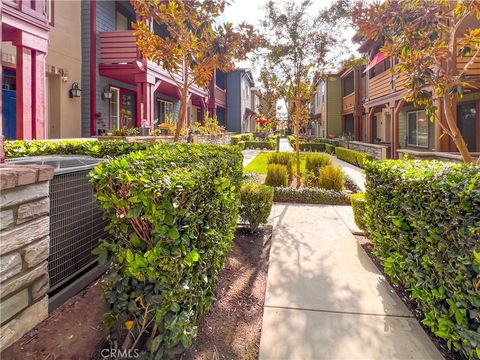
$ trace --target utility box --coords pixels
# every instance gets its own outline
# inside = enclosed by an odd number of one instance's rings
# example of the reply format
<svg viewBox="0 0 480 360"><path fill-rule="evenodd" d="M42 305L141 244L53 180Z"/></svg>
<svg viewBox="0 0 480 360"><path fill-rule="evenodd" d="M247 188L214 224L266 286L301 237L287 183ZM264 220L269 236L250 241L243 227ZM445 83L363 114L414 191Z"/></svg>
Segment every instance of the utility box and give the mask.
<svg viewBox="0 0 480 360"><path fill-rule="evenodd" d="M91 252L99 243L100 239L109 239L109 234L104 230L109 222L103 218L103 211L95 200L93 188L87 177L88 173L103 160L86 156L54 155L12 159L6 160L10 163L45 165L54 167L54 175L50 183L50 243L48 263L48 269L50 285L49 293L49 311L53 310L85 287L102 274L106 270L99 266L96 257Z"/></svg>

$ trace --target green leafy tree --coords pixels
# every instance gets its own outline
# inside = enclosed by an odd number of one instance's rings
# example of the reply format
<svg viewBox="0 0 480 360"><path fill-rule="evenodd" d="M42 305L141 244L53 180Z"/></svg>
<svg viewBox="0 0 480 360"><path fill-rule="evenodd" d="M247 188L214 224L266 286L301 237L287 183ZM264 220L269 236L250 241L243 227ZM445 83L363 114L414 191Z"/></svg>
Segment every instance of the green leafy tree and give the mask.
<svg viewBox="0 0 480 360"><path fill-rule="evenodd" d="M174 140L178 140L183 127L186 123L188 102L191 96L190 87L195 84L203 88L207 87L212 78L215 69L227 72L235 69L235 60L245 60L249 52L258 46L260 39L252 26L244 23L234 27L231 23L217 24L215 19L221 15L229 2L225 0L171 0L167 1L151 0L130 0L140 20L133 24L134 33L137 37L137 47L146 59L156 62L166 70L179 89L181 104ZM156 22L162 31L162 35L156 33L151 25Z"/></svg>
<svg viewBox="0 0 480 360"><path fill-rule="evenodd" d="M282 86L280 94L285 100L290 119L296 134L296 148L297 166L296 170L297 186L300 186L301 179L300 172L299 137L302 119L306 115L308 119L308 109L303 99L309 100L311 95L315 78L318 73L328 65L327 54L341 43L340 23L347 21L349 14L349 2L345 0L336 0L330 8L320 11L317 16L313 16L312 1L304 0L299 3L292 1L283 2L270 0L266 5L266 13L263 25L263 35L266 40L265 51L262 55L271 68L276 74Z"/></svg>
<svg viewBox="0 0 480 360"><path fill-rule="evenodd" d="M448 1L442 0L387 0L381 3L368 4L357 2L351 15L360 35L384 43L382 50L387 57L395 58L397 63L393 71L407 80L406 92L403 101L412 102L415 106L424 107L427 115L440 126L445 133L450 136L465 162L474 162L457 124L456 117L457 100L462 98L464 92L478 86L478 82L468 75L468 71L474 63L478 65L480 58L480 0L470 0ZM462 68L457 68L457 57L466 59ZM445 115L445 122L440 119L440 111ZM439 108L437 100L441 100L443 108Z"/></svg>

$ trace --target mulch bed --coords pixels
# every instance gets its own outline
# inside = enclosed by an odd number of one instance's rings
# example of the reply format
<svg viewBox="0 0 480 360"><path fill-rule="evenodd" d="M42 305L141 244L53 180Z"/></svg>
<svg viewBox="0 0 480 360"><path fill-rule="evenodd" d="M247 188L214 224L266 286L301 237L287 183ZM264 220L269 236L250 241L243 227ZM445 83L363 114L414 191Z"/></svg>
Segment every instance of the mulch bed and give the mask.
<svg viewBox="0 0 480 360"><path fill-rule="evenodd" d="M421 322L425 317L422 310L418 306L417 302L412 297L410 293L400 284L394 283L388 275L384 271L384 267L372 252L373 250L373 245L368 238L361 236L354 236L378 269L384 276L397 294L405 304L415 317L431 340L446 360L464 360L464 357L456 351L448 349L446 341L437 337L431 332L430 328L426 326Z"/></svg>
<svg viewBox="0 0 480 360"><path fill-rule="evenodd" d="M242 226L238 228L228 260L220 274L219 281L215 290L215 301L212 309L205 317L200 325L197 338L192 348L180 358L186 359L257 359L260 339L272 230L272 226L263 226L254 235ZM97 281L51 313L49 317L1 354L2 359L16 360L33 359L91 359L100 344L104 343L105 333L102 325L103 305L100 295L99 281Z"/></svg>

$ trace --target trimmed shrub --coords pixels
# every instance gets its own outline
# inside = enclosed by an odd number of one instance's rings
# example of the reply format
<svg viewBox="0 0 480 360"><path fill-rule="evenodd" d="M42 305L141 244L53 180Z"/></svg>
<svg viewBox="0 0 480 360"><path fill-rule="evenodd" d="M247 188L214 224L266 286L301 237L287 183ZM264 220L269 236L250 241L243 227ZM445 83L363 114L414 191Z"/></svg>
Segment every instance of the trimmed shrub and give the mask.
<svg viewBox="0 0 480 360"><path fill-rule="evenodd" d="M147 150L132 153L125 157L102 162L90 174L97 198L110 221L108 229L115 239L109 242L104 241L95 251L102 263L106 261L110 264L108 272L102 282L103 297L106 303L105 323L115 332L115 339L127 349L132 349L135 342L137 348L153 353L155 358L166 358L182 349L190 346L196 335L199 322L202 316L211 306L214 287L231 245L238 218L238 207L242 168L242 156L238 148L225 146L176 144L164 146L155 146Z"/></svg>
<svg viewBox="0 0 480 360"><path fill-rule="evenodd" d="M329 143L325 144L325 151L330 154L335 154L335 146L331 144L327 144Z"/></svg>
<svg viewBox="0 0 480 360"><path fill-rule="evenodd" d="M319 204L342 205L350 204L350 196L348 192L311 188L303 188L297 189L289 188L275 187L274 200L276 202L285 202L300 203Z"/></svg>
<svg viewBox="0 0 480 360"><path fill-rule="evenodd" d="M253 141L254 139L254 134L252 133L244 133L240 135L240 140L243 141Z"/></svg>
<svg viewBox="0 0 480 360"><path fill-rule="evenodd" d="M241 140L241 134L235 134L237 135L232 135L230 138L231 145L238 145Z"/></svg>
<svg viewBox="0 0 480 360"><path fill-rule="evenodd" d="M282 152L276 152L268 155L267 163L270 164L276 164L283 165L286 167L288 174L288 179L290 182L293 176L293 155L292 153Z"/></svg>
<svg viewBox="0 0 480 360"><path fill-rule="evenodd" d="M362 230L366 230L366 222L365 218L366 208L365 195L362 193L357 193L359 194L355 194L351 195L351 204L353 211L355 224Z"/></svg>
<svg viewBox="0 0 480 360"><path fill-rule="evenodd" d="M325 144L323 143L313 143L308 142L310 143L301 143L299 144L300 148L301 151L308 152L324 152L325 150Z"/></svg>
<svg viewBox="0 0 480 360"><path fill-rule="evenodd" d="M255 231L260 224L266 224L272 208L274 192L273 187L262 185L250 185L244 184L241 189L241 203L239 209L239 214L241 219L249 224L251 231Z"/></svg>
<svg viewBox="0 0 480 360"><path fill-rule="evenodd" d="M374 246L374 253L384 265L384 271L396 282L402 283L404 288L409 290L424 315L423 323L437 336L441 338L468 359L478 359L480 354L480 191L480 167L470 164L459 164L431 161L383 161L367 163L366 170L367 229Z"/></svg>
<svg viewBox="0 0 480 360"><path fill-rule="evenodd" d="M321 168L328 165L332 165L332 160L329 156L325 154L320 154L315 153L311 154L307 154L305 157L305 169L306 171L310 171L319 176L319 172Z"/></svg>
<svg viewBox="0 0 480 360"><path fill-rule="evenodd" d="M271 164L267 166L267 173L265 181L265 185L276 187L288 187L288 171L286 165L275 164Z"/></svg>
<svg viewBox="0 0 480 360"><path fill-rule="evenodd" d="M332 165L328 165L320 169L319 174L318 186L325 189L329 190L333 190L340 191L344 188L344 183L345 175L341 168Z"/></svg>
<svg viewBox="0 0 480 360"><path fill-rule="evenodd" d="M366 161L374 160L373 156L369 154L340 147L335 147L335 154L337 158L357 166L364 168Z"/></svg>
<svg viewBox="0 0 480 360"><path fill-rule="evenodd" d="M16 141L6 141L4 145L6 157L10 158L31 156L52 155L86 155L98 158L116 157L124 155L135 151L144 150L160 143L152 142L130 142L111 140L107 141L85 140L40 141L35 140L27 141L18 140Z"/></svg>
<svg viewBox="0 0 480 360"><path fill-rule="evenodd" d="M252 140L250 141L245 141L245 149L258 149L275 150L276 148L276 142L274 141L257 141Z"/></svg>
<svg viewBox="0 0 480 360"><path fill-rule="evenodd" d="M239 141L236 146L237 146L242 150L246 149L245 148L245 141Z"/></svg>

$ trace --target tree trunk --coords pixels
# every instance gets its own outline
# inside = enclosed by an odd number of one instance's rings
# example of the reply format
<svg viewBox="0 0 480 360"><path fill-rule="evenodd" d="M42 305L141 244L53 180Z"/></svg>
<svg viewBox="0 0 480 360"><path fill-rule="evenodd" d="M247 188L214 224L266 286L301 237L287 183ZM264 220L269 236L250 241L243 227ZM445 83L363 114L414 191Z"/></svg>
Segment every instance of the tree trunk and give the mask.
<svg viewBox="0 0 480 360"><path fill-rule="evenodd" d="M179 140L183 126L186 121L187 110L189 98L188 100L188 89L187 92L182 89L181 94L181 100L180 98L181 104L179 113L179 117L176 128L174 140L176 142Z"/></svg>
<svg viewBox="0 0 480 360"><path fill-rule="evenodd" d="M451 134L452 139L457 148L461 155L464 162L468 163L472 163L473 159L470 153L462 135L458 128L455 113L455 103L448 95L444 97L443 105L446 121Z"/></svg>
<svg viewBox="0 0 480 360"><path fill-rule="evenodd" d="M295 100L295 132L296 132L295 136L296 142L295 140L296 162L296 187L299 188L301 184L300 161L300 149L299 144L300 138L299 140L300 124L300 95L296 93Z"/></svg>

